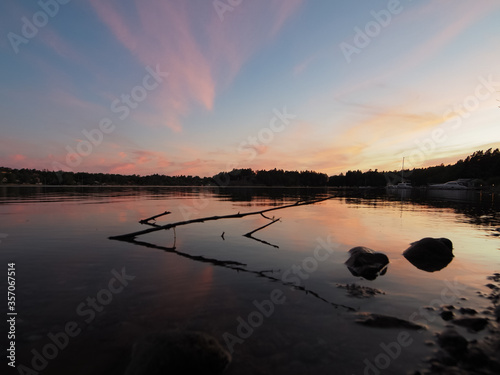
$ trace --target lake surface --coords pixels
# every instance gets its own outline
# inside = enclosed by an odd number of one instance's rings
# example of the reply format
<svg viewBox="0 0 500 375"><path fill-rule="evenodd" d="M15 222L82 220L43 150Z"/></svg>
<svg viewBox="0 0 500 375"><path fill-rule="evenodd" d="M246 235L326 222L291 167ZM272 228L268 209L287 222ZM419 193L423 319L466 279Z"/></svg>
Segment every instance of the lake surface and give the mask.
<svg viewBox="0 0 500 375"><path fill-rule="evenodd" d="M500 271L500 212L499 197L475 192L433 196L405 196L361 191L349 193L319 189L163 187L0 187L0 258L6 275L7 263L16 262L16 364L32 368L35 353L45 353L49 358L34 360L44 374L122 374L128 364L133 343L147 334L174 329L203 331L214 336L234 357L226 374L368 374L402 374L422 367L424 359L437 349L429 343L447 324L439 315L439 305L450 305L485 311L492 305L484 295L489 293L487 276ZM249 212L326 196L335 196L319 203L268 212L266 216L281 220L253 234L258 240L242 235L270 222L260 215L190 224L137 237L140 245L107 238L147 228L139 220L167 211L172 213L157 219L158 225L204 217ZM448 266L438 272L426 272L410 264L401 254L410 244L424 237L448 237L453 243L455 256ZM371 281L352 275L345 265L349 248L363 246L385 253L390 260L387 272ZM394 329L372 328L357 324L358 312L373 312L415 321L428 327L421 331ZM351 297L341 285L353 283L377 289L384 293L363 299ZM51 338L66 330L75 334L55 352L50 350ZM480 338L484 333L473 333L457 328L468 339ZM8 287L3 276L0 284L4 296ZM404 344L399 351L395 344L404 337ZM387 348L394 348L393 357L387 355Z"/></svg>

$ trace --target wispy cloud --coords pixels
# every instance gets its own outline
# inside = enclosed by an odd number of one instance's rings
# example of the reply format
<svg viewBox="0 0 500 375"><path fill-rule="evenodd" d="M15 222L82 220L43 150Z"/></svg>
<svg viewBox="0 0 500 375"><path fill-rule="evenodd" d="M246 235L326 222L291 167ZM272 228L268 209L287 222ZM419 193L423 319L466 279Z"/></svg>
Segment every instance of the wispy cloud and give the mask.
<svg viewBox="0 0 500 375"><path fill-rule="evenodd" d="M424 23L426 27L437 29L434 33L428 30L421 33L422 37L414 43L409 43L403 53L393 59L389 66L385 63L380 65L369 78L363 78L357 82L349 81L349 84L335 91L338 98L362 92L377 85L381 82L387 82L394 77L403 76L417 67L421 67L447 48L469 27L475 24L494 10L498 10L500 6L497 1L489 0L479 3L472 7L466 2L456 2L447 0L439 3L431 1L417 5L415 8L405 9L401 14L394 18L393 25L395 32L402 32L409 25L419 22Z"/></svg>
<svg viewBox="0 0 500 375"><path fill-rule="evenodd" d="M308 58L295 66L293 70L293 75L296 76L300 75L303 71L307 69L310 64L317 58L317 55L315 55Z"/></svg>
<svg viewBox="0 0 500 375"><path fill-rule="evenodd" d="M228 83L235 76L242 65L261 44L275 35L298 7L300 1L274 1L266 6L266 17L270 18L262 31L248 37L244 31L255 30L255 21L263 16L262 4L255 6L249 4L241 7L242 15L232 14L222 24L210 2L193 8L188 2L152 1L136 1L134 9L137 13L137 18L131 19L119 2L91 0L91 4L99 17L111 31L118 41L124 45L142 64L154 66L158 64L171 75L154 96L155 104L165 124L175 131L182 130L182 119L197 105L209 111L213 109L216 94L217 82ZM245 15L243 24L234 22ZM199 6L206 6L205 11L200 11ZM229 70L221 71L221 67L229 67Z"/></svg>

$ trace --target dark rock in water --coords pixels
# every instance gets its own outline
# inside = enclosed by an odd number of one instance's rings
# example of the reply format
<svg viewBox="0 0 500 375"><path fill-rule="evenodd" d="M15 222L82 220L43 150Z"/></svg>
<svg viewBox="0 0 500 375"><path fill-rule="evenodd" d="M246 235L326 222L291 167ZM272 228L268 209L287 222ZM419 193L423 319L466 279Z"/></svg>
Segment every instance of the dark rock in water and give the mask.
<svg viewBox="0 0 500 375"><path fill-rule="evenodd" d="M425 327L411 322L394 317L379 314L367 313L357 313L360 318L355 321L356 323L372 327L383 328L403 328L415 330L419 330L426 329Z"/></svg>
<svg viewBox="0 0 500 375"><path fill-rule="evenodd" d="M224 371L231 361L231 355L225 350L222 347L214 337L200 332L186 332L173 331L169 332L148 336L136 343L133 350L132 359L124 375L166 375L202 374L213 375L220 374Z"/></svg>
<svg viewBox="0 0 500 375"><path fill-rule="evenodd" d="M410 247L403 252L403 254L407 260L417 268L429 272L433 272L438 271L446 267L453 260L453 246L451 241L446 238L425 238L412 243Z"/></svg>
<svg viewBox="0 0 500 375"><path fill-rule="evenodd" d="M458 319L454 319L452 322L453 324L461 326L473 331L477 332L482 330L486 327L488 323L488 319L484 318L462 318Z"/></svg>
<svg viewBox="0 0 500 375"><path fill-rule="evenodd" d="M369 280L375 280L379 275L383 275L386 273L389 260L385 254L377 252L365 247L355 247L349 250L350 258L345 263L353 276L359 276Z"/></svg>
<svg viewBox="0 0 500 375"><path fill-rule="evenodd" d="M478 313L475 309L469 308L462 308L464 307L460 308L460 310L459 310L461 314L476 315Z"/></svg>
<svg viewBox="0 0 500 375"><path fill-rule="evenodd" d="M448 321L454 318L454 314L453 312L449 310L445 310L440 313L440 317L441 316L443 320Z"/></svg>
<svg viewBox="0 0 500 375"><path fill-rule="evenodd" d="M340 288L346 289L348 297L361 298L368 298L373 297L378 294L385 294L384 292L378 289L373 288L352 283L353 284L337 284L337 287Z"/></svg>
<svg viewBox="0 0 500 375"><path fill-rule="evenodd" d="M468 341L455 330L453 329L448 329L438 335L438 344L450 354L455 357L462 355L467 351Z"/></svg>

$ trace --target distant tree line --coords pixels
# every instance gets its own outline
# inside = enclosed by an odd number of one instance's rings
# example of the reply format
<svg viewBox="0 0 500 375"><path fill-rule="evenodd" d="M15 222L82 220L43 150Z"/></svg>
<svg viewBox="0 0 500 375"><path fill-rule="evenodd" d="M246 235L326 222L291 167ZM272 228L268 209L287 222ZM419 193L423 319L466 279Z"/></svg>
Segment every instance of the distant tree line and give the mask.
<svg viewBox="0 0 500 375"><path fill-rule="evenodd" d="M203 178L196 176L169 176L156 174L145 176L97 173L77 172L69 172L28 169L14 169L1 167L0 170L0 183L58 185L141 185L190 186L197 186L209 184L211 180L210 178Z"/></svg>
<svg viewBox="0 0 500 375"><path fill-rule="evenodd" d="M234 169L229 172L222 172L212 177L184 176L171 176L156 174L146 176L77 172L69 172L28 169L15 169L0 167L0 184L31 184L54 185L130 185L149 186L153 185L166 186L284 186L326 186L328 182L328 175L311 171L287 171L274 169L269 171L261 170L255 172L251 169Z"/></svg>
<svg viewBox="0 0 500 375"><path fill-rule="evenodd" d="M434 183L443 183L449 181L461 179L467 179L476 180L485 185L500 185L500 149L491 150L491 148L486 151L477 151L463 160L462 159L452 165L446 165L442 164L438 166L408 170L403 171L403 174L399 171L384 172L372 171L363 172L359 170L351 171L330 177L328 185L338 187L343 186L347 187L360 186L365 186L382 187L388 184L397 184L403 179L407 182L411 182L413 186L423 186Z"/></svg>
<svg viewBox="0 0 500 375"><path fill-rule="evenodd" d="M328 177L327 174L311 171L287 171L277 168L270 170L234 169L229 172L221 172L212 177L201 177L187 175L171 176L156 174L146 176L77 172L70 172L28 169L16 169L0 167L0 184L32 184L55 185L138 185L149 186L154 185L167 186L301 186L318 187L322 186L345 187L355 187L362 186L383 187L389 183L396 184L401 181L402 177L416 186L426 185L430 183L441 183L462 178L477 180L487 185L500 185L500 149L477 151L463 160L460 160L453 165L442 165L426 168L421 168L403 171L401 176L401 171L381 172L377 170L363 172L359 170L351 171Z"/></svg>
<svg viewBox="0 0 500 375"><path fill-rule="evenodd" d="M315 187L327 185L329 178L327 174L311 171L285 171L277 168L270 170L259 170L255 172L251 169L234 169L230 172L221 172L213 177L214 182L220 186L246 186L250 185L269 186L306 186Z"/></svg>

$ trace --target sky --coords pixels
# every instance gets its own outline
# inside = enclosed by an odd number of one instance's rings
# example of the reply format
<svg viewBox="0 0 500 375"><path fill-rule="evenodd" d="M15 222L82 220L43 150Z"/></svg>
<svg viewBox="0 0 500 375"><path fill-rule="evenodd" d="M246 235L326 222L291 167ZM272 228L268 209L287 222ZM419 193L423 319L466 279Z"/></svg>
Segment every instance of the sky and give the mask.
<svg viewBox="0 0 500 375"><path fill-rule="evenodd" d="M500 3L496 0L382 0L337 1L325 0L40 0L10 0L0 4L0 167L147 175L151 174L211 176L234 168L312 170L332 175L351 170L398 170L404 156L406 169L453 163L477 150L500 147Z"/></svg>

